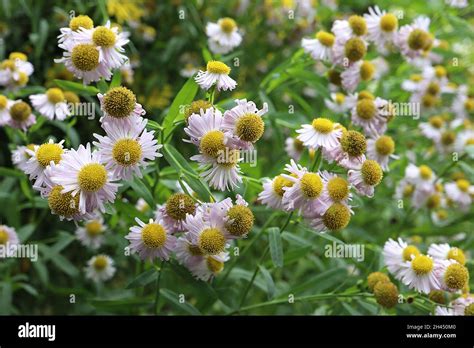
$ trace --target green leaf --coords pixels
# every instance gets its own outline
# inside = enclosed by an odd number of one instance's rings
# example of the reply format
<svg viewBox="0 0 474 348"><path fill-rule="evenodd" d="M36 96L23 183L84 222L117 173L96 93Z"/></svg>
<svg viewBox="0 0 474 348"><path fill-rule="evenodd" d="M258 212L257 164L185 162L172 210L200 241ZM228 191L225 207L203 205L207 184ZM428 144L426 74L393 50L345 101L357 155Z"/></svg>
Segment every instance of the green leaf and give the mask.
<svg viewBox="0 0 474 348"><path fill-rule="evenodd" d="M48 270L43 262L39 261L35 262L32 263L33 267L36 271L39 279L43 285L47 286L49 281L49 275Z"/></svg>
<svg viewBox="0 0 474 348"><path fill-rule="evenodd" d="M161 294L164 298L165 298L170 302L172 306L183 311L188 314L193 315L201 315L200 311L192 305L185 300L182 304L180 301L180 296L176 293L170 290L166 289L161 289L159 290Z"/></svg>
<svg viewBox="0 0 474 348"><path fill-rule="evenodd" d="M138 178L133 179L135 180L130 181L130 184L132 188L139 196L140 197L144 199L151 208L155 207L156 204L155 204L153 196L151 192L148 188L143 181Z"/></svg>
<svg viewBox="0 0 474 348"><path fill-rule="evenodd" d="M122 80L122 75L121 71L117 69L117 70L114 71L113 77L109 87L110 89L113 88L121 86Z"/></svg>
<svg viewBox="0 0 474 348"><path fill-rule="evenodd" d="M52 257L51 256L51 260L56 267L68 275L72 277L74 277L79 274L79 272L77 268L67 259L63 256L59 254L57 254Z"/></svg>
<svg viewBox="0 0 474 348"><path fill-rule="evenodd" d="M273 263L276 267L283 267L283 251L280 230L278 227L272 227L267 230L268 232L269 244L270 248L270 252Z"/></svg>
<svg viewBox="0 0 474 348"><path fill-rule="evenodd" d="M184 108L184 106L189 105L193 101L196 94L198 90L198 86L193 77L190 77L178 93L172 103L169 109L168 113L165 117L162 123L164 130L164 139L169 140L169 135L174 131L173 123L177 117Z"/></svg>
<svg viewBox="0 0 474 348"><path fill-rule="evenodd" d="M4 281L1 287L1 290L2 288L0 299L0 314L4 315L12 313L11 312L12 306L12 295L13 295L11 283Z"/></svg>
<svg viewBox="0 0 474 348"><path fill-rule="evenodd" d="M97 85L99 89L100 93L104 94L109 90L109 86L106 81L103 78L98 81Z"/></svg>
<svg viewBox="0 0 474 348"><path fill-rule="evenodd" d="M275 286L274 282L270 273L263 265L259 265L259 268L262 275L265 281L267 287L267 291L268 299L270 300L274 298L275 292Z"/></svg>
<svg viewBox="0 0 474 348"><path fill-rule="evenodd" d="M24 175L21 171L15 169L3 167L0 167L0 176L16 177L21 178L25 177L25 173Z"/></svg>
<svg viewBox="0 0 474 348"><path fill-rule="evenodd" d="M153 269L148 270L140 274L136 277L128 284L126 288L129 289L145 286L146 285L153 281L156 277L157 271L154 267Z"/></svg>
<svg viewBox="0 0 474 348"><path fill-rule="evenodd" d="M93 86L90 86L84 85L80 83L70 81L55 79L54 81L58 87L62 88L64 90L69 91L85 96L94 96L98 94L100 90Z"/></svg>
<svg viewBox="0 0 474 348"><path fill-rule="evenodd" d="M24 242L28 240L28 239L34 231L36 226L34 225L36 224L26 224L28 225L23 225L22 227L18 229L18 235L21 242Z"/></svg>

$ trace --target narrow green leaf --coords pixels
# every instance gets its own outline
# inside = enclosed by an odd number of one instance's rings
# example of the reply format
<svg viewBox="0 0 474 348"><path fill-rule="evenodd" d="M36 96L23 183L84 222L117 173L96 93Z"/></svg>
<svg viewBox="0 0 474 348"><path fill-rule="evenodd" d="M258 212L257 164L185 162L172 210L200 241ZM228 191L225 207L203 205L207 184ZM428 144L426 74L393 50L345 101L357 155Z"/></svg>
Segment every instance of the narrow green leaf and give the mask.
<svg viewBox="0 0 474 348"><path fill-rule="evenodd" d="M26 176L21 172L18 170L10 168L2 167L0 167L0 176L4 176L22 178Z"/></svg>
<svg viewBox="0 0 474 348"><path fill-rule="evenodd" d="M200 311L192 305L186 301L185 297L182 297L183 301L181 300L180 295L170 290L166 289L160 289L160 291L161 295L169 301L176 309L180 309L186 313L192 315L201 315Z"/></svg>
<svg viewBox="0 0 474 348"><path fill-rule="evenodd" d="M136 277L128 284L126 288L130 289L138 287L142 287L148 284L153 281L156 277L157 272L155 268L148 270L140 274Z"/></svg>
<svg viewBox="0 0 474 348"><path fill-rule="evenodd" d="M138 178L133 179L135 180L130 181L131 186L136 193L147 202L147 204L151 207L155 207L156 204L155 204L153 196L151 192L148 188L144 183L143 181Z"/></svg>
<svg viewBox="0 0 474 348"><path fill-rule="evenodd" d="M269 243L271 256L273 263L276 267L283 267L283 251L280 230L278 227L272 227L267 230L268 232Z"/></svg>
<svg viewBox="0 0 474 348"><path fill-rule="evenodd" d="M59 87L67 91L70 91L81 95L88 96L96 95L99 93L99 89L93 86L90 86L84 85L80 83L70 81L55 79L54 81L58 87Z"/></svg>
<svg viewBox="0 0 474 348"><path fill-rule="evenodd" d="M265 281L267 287L267 291L268 299L270 300L274 298L275 292L275 286L274 282L270 273L263 265L259 265L259 268L262 275Z"/></svg>
<svg viewBox="0 0 474 348"><path fill-rule="evenodd" d="M113 88L121 86L122 80L122 75L121 71L117 69L117 70L114 71L113 77L111 82L109 88Z"/></svg>

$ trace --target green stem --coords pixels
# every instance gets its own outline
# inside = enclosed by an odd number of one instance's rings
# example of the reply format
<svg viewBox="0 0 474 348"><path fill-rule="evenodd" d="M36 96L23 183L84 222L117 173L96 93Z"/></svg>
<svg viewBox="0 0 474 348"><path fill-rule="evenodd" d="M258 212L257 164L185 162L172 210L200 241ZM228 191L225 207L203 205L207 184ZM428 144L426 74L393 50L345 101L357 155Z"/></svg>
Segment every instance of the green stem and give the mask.
<svg viewBox="0 0 474 348"><path fill-rule="evenodd" d="M160 286L161 276L163 272L165 264L165 262L166 261L162 260L160 265L160 269L159 269L157 278L156 283L156 289L154 307L154 314L157 315L158 313L158 308L160 296Z"/></svg>

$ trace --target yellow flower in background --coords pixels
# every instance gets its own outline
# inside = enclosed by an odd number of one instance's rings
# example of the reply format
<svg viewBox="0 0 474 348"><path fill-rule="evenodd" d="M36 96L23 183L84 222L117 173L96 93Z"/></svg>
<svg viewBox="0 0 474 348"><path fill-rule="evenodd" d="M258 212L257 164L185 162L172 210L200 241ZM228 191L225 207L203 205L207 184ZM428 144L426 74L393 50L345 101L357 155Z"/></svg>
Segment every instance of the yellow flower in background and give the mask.
<svg viewBox="0 0 474 348"><path fill-rule="evenodd" d="M173 91L170 85L168 84L161 88L157 88L153 89L151 93L146 100L146 104L147 108L154 108L163 109L169 105L171 100L171 98L173 95Z"/></svg>
<svg viewBox="0 0 474 348"><path fill-rule="evenodd" d="M107 11L110 16L114 16L119 24L123 24L124 22L135 21L139 21L142 16L144 15L143 6L144 3L143 0L107 0Z"/></svg>

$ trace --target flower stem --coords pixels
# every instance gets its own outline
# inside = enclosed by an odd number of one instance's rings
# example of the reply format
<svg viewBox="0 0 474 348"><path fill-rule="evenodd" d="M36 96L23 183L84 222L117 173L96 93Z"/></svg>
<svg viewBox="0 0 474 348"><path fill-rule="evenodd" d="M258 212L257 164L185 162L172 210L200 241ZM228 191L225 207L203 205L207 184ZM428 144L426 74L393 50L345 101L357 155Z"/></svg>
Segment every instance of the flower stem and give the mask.
<svg viewBox="0 0 474 348"><path fill-rule="evenodd" d="M161 276L163 272L165 264L165 262L166 261L162 260L160 265L156 282L155 298L154 307L154 314L157 315L158 313L158 308L160 297L160 286Z"/></svg>

